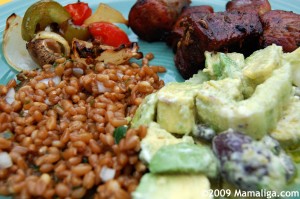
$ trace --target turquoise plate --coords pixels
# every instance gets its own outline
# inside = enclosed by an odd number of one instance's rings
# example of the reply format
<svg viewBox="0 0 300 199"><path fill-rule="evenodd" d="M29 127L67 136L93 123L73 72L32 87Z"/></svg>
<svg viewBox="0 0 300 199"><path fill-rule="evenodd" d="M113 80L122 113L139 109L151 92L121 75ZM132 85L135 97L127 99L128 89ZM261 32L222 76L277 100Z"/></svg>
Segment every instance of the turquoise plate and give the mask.
<svg viewBox="0 0 300 199"><path fill-rule="evenodd" d="M159 42L149 43L139 40L130 30L126 30L132 40L138 40L140 51L145 54L149 52L153 53L155 57L150 63L152 65L159 65L167 67L167 72L161 75L165 82L183 81L183 79L179 73L176 68L173 61L174 55L169 47L165 43ZM37 0L13 0L13 1L4 5L0 6L0 35L4 34L3 33L5 28L5 22L8 16L15 12L18 15L23 16L27 8ZM100 0L97 1L93 0L84 0L84 2L88 2L94 11L100 2L109 4L112 7L118 10L127 18L130 9L135 2L134 0ZM17 71L10 67L7 63L3 55L2 47L0 49L0 84L6 84L10 79L14 78L17 73ZM291 1L277 0L269 0L273 9L277 9L291 11L295 12L300 14L300 1L298 0ZM223 11L225 8L226 0L193 0L193 5L211 5L215 11ZM76 0L61 0L57 2L59 2L63 5L76 2ZM290 189L297 189L300 193L300 183L298 186ZM0 37L0 45L2 46L2 36ZM0 197L0 199L8 197Z"/></svg>

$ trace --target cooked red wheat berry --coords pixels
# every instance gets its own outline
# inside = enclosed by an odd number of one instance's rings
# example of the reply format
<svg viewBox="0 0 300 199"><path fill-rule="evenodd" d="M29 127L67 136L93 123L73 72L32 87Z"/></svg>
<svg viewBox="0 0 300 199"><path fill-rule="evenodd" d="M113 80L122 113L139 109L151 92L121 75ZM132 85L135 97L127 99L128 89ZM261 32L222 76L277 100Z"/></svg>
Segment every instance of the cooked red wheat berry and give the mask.
<svg viewBox="0 0 300 199"><path fill-rule="evenodd" d="M147 134L147 129L142 126L137 129L130 129L120 143L116 144L113 137L113 132L116 127L128 124L126 117L132 117L139 105L146 95L155 92L163 86L164 82L158 78L157 73L166 71L162 66L149 66L149 59L154 58L151 53L144 58L141 68L136 63L118 66L109 64L98 63L92 68L86 67L82 75L73 74L73 68L79 67L79 63L67 60L58 60L58 64L54 69L49 65L45 65L42 70L30 71L24 71L17 77L24 82L19 88L13 79L5 86L0 84L0 153L7 153L12 161L12 166L0 170L0 195L11 195L22 198L36 197L45 198L81 198L92 193L95 198L130 198L130 193L134 191L146 169L145 165L138 159L138 153L140 149L140 140ZM112 179L102 179L101 172L104 167L114 171ZM7 103L6 96L12 87L16 90L15 98L12 104Z"/></svg>

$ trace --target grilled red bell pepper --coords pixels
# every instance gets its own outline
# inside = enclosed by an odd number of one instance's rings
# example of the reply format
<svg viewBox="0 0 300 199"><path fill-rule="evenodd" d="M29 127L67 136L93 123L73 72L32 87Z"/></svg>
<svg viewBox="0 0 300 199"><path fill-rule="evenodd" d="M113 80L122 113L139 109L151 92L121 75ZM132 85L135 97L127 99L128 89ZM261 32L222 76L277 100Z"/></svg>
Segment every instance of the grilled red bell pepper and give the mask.
<svg viewBox="0 0 300 199"><path fill-rule="evenodd" d="M66 5L65 8L70 14L72 18L72 20L75 25L82 25L85 19L87 19L92 14L92 10L88 5L87 3L82 2L78 1L77 3L74 3Z"/></svg>
<svg viewBox="0 0 300 199"><path fill-rule="evenodd" d="M118 47L123 44L128 44L131 42L130 41L127 35L122 29L115 25L111 23L107 22L95 22L91 24L88 27L91 34L94 39L105 45L113 46L114 47Z"/></svg>

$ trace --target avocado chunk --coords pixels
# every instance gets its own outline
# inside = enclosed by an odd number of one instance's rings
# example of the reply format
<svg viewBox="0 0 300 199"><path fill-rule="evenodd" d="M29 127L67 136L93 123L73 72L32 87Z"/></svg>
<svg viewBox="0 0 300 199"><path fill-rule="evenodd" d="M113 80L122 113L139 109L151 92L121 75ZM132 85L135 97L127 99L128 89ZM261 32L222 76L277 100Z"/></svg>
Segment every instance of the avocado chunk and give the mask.
<svg viewBox="0 0 300 199"><path fill-rule="evenodd" d="M199 70L198 73L195 74L190 78L185 81L186 83L201 84L206 81L209 81L210 79L210 78L209 74L204 72L201 70Z"/></svg>
<svg viewBox="0 0 300 199"><path fill-rule="evenodd" d="M165 130L165 129L161 128L159 124L154 122L151 122L148 127L147 135L146 136L141 142L141 151L139 155L140 159L147 164L148 163L149 163L153 156L159 149L161 147L166 145L175 144L182 142L190 143L194 143L194 141L192 137L188 136L184 136L181 138L177 138L170 133Z"/></svg>
<svg viewBox="0 0 300 199"><path fill-rule="evenodd" d="M169 132L179 134L189 134L193 129L195 125L195 117L196 113L195 109L194 100L197 90L201 87L201 84L196 84L185 82L184 83L172 82L167 85L161 89L158 93L157 116L157 121L161 126L163 128Z"/></svg>
<svg viewBox="0 0 300 199"><path fill-rule="evenodd" d="M253 94L247 99L241 100L242 92L241 94L242 81L237 79L225 79L217 81L209 81L202 84L203 87L197 92L196 101L197 112L201 121L210 125L219 132L231 128L245 133L256 139L260 139L271 130L275 128L276 124L280 118L283 108L289 101L292 94L291 64L284 62L283 66L273 71L272 75L261 84L257 86Z"/></svg>
<svg viewBox="0 0 300 199"><path fill-rule="evenodd" d="M283 57L284 57L285 61L286 60L290 63L291 63L293 70L292 74L293 84L297 86L298 87L300 87L300 58L299 60L300 54L300 47L294 51L290 53L284 53Z"/></svg>
<svg viewBox="0 0 300 199"><path fill-rule="evenodd" d="M156 93L149 94L151 95L146 96L142 103L137 110L131 122L131 128L136 128L140 126L141 125L149 125L149 123L155 120L157 104L157 100L158 101Z"/></svg>
<svg viewBox="0 0 300 199"><path fill-rule="evenodd" d="M286 106L284 110L281 118L278 122L275 129L270 132L270 136L274 138L279 141L282 147L288 150L292 150L300 147L300 99L297 97L293 97L290 103Z"/></svg>
<svg viewBox="0 0 300 199"><path fill-rule="evenodd" d="M210 187L210 183L207 177L201 174L197 175L158 175L149 173L144 175L141 180L137 188L132 195L133 199L207 199L211 198L207 192L209 191Z"/></svg>
<svg viewBox="0 0 300 199"><path fill-rule="evenodd" d="M179 143L177 144L164 146L159 149L155 154L151 160L149 166L150 172L153 173L173 174L184 173L188 174L191 173L201 173L210 177L216 177L218 170L218 161L209 147L204 145L199 145L187 143Z"/></svg>
<svg viewBox="0 0 300 199"><path fill-rule="evenodd" d="M218 53L212 52L207 52L206 50L205 55L205 59L206 57L205 63L205 67L202 72L209 74L210 78L213 79L235 78L240 78L242 75L242 70L245 64L244 65L245 58L244 60L244 55L239 53L226 53L216 52Z"/></svg>
<svg viewBox="0 0 300 199"><path fill-rule="evenodd" d="M282 47L274 44L272 45L267 47L263 49L255 51L253 54L246 58L245 62L245 66L243 70L243 72L244 76L248 78L248 79L256 84L260 84L270 77L271 76L273 71L281 66L282 66L282 60L283 54Z"/></svg>

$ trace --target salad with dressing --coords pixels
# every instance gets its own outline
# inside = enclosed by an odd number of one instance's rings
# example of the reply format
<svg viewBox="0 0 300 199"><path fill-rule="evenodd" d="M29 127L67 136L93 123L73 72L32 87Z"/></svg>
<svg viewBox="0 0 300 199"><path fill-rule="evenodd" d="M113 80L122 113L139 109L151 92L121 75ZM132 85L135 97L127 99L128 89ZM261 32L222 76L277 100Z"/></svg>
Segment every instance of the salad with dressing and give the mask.
<svg viewBox="0 0 300 199"><path fill-rule="evenodd" d="M299 185L299 177L297 173L297 164L299 160L300 135L299 96L299 81L300 67L299 63L300 49L290 53L283 53L280 46L272 45L256 52L246 58L240 53L219 53L205 52L206 62L205 69L200 71L190 79L182 83L169 83L156 93L149 95L139 108L132 121L132 127L148 124L148 135L142 140L140 157L148 166L150 172L142 177L140 184L132 197L136 199L155 198L193 198L232 197L251 198L259 196L262 198L279 197L282 191L295 190Z"/></svg>

